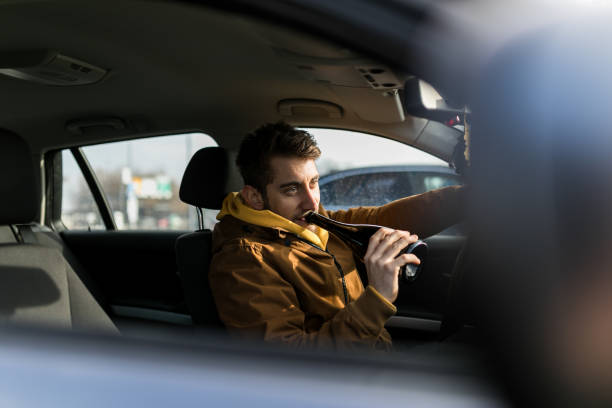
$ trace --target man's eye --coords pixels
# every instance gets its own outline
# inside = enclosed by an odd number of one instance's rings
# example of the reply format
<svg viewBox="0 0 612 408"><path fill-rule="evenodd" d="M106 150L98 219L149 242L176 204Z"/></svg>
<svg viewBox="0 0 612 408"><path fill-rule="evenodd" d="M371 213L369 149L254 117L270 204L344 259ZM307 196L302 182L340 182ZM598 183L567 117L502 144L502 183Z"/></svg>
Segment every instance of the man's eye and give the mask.
<svg viewBox="0 0 612 408"><path fill-rule="evenodd" d="M295 187L288 187L290 188L286 188L284 191L285 194L293 194L297 192L297 188Z"/></svg>

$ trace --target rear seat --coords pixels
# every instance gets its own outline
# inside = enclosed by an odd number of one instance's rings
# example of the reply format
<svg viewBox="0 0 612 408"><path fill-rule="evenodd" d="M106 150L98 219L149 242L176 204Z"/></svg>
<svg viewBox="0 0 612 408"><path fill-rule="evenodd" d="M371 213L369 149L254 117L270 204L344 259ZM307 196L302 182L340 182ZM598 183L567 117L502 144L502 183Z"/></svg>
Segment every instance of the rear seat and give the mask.
<svg viewBox="0 0 612 408"><path fill-rule="evenodd" d="M117 333L115 325L81 280L62 253L64 249L60 239L50 231L44 231L44 227L33 223L37 216L40 197L34 166L28 146L20 137L7 132L0 132L0 195L2 199L0 203L0 321L7 323L32 324L81 330ZM21 225L17 228L11 228L11 225Z"/></svg>
<svg viewBox="0 0 612 408"><path fill-rule="evenodd" d="M10 243L10 244L18 242L10 226L8 226L2 225L4 226L0 226L0 244L3 244Z"/></svg>
<svg viewBox="0 0 612 408"><path fill-rule="evenodd" d="M25 225L16 225L12 226L15 234L21 242L41 245L50 248L54 248L61 252L63 256L81 280L87 289L106 313L111 314L111 307L106 297L98 285L87 272L85 268L57 233L44 225L33 223Z"/></svg>

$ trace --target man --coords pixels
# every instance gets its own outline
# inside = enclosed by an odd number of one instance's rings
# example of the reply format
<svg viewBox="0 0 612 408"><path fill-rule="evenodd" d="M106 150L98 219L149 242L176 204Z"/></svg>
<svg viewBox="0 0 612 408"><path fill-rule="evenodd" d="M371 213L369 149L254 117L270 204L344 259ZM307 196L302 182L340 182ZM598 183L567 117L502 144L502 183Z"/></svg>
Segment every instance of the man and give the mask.
<svg viewBox="0 0 612 408"><path fill-rule="evenodd" d="M245 185L239 193L231 193L225 200L213 233L213 256L209 278L213 295L222 321L231 332L300 347L344 349L363 348L390 349L391 339L383 324L397 311L392 302L397 298L399 268L407 263L419 264L420 260L413 255L398 256L401 249L419 238L404 229L426 237L460 220L462 213L463 192L461 188L452 187L399 200L380 207L364 207L342 211L327 212L321 205L315 161L321 154L316 142L310 134L283 123L265 125L246 137L241 144L237 160ZM366 289L360 281L352 251L339 239L316 226L307 224L302 216L311 209L342 222L385 225L370 240L365 260L368 282Z"/></svg>

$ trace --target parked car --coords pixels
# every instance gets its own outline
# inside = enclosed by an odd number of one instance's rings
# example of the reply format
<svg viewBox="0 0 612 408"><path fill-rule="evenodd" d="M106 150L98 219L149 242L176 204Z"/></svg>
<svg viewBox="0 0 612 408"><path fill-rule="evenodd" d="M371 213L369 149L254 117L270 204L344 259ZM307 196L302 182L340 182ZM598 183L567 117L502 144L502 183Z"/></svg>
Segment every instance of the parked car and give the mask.
<svg viewBox="0 0 612 408"><path fill-rule="evenodd" d="M480 1L441 2L356 0L351 3L305 0L255 2L14 0L0 3L0 90L0 278L2 329L0 333L0 401L12 406L160 405L370 406L381 403L432 406L578 405L610 400L605 296L588 296L605 274L574 275L600 265L601 252L587 253L595 245L570 245L576 229L558 230L546 223L564 210L565 220L576 220L570 188L585 188L581 197L598 198L598 191L575 169L605 151L606 142L593 137L609 103L599 92L608 90L606 48L581 59L601 39L591 31L604 24L577 24L571 39L545 35L565 32L552 13L536 13L534 5ZM176 252L177 239L198 229L198 210L179 201L180 176L192 154L203 146L222 146L231 158L244 135L264 123L282 120L299 127L356 131L371 137L364 150L389 138L450 162L464 139L468 139L473 159L470 170L472 236L430 236L428 261L417 283L399 290L398 313L388 324L399 352L391 355L311 353L233 341L197 319L188 294L207 294L176 272L186 259ZM327 206L357 204L356 189L398 183L398 195L461 182L449 169L393 178L378 168L338 173L320 181ZM203 197L212 192L222 172L209 171L200 179ZM473 136L446 119L473 114ZM376 205L397 196L374 192L362 195ZM439 91L432 103L421 103L423 89ZM591 221L579 237L600 237ZM582 216L601 215L599 226L606 226L606 214L588 210ZM584 262L564 263L573 253L584 255ZM556 156L570 147L581 147L580 154ZM214 208L205 208L203 218L212 222ZM555 65L558 49L569 59ZM575 266L565 275L558 266ZM551 163L569 163L558 171ZM340 178L356 187L340 187ZM406 172L401 166L390 174Z"/></svg>
<svg viewBox="0 0 612 408"><path fill-rule="evenodd" d="M345 209L362 206L379 206L401 198L449 186L463 184L460 176L456 174L454 170L448 167L432 165L397 165L395 166L377 166L344 170L325 175L320 180L321 201L327 209L332 210ZM439 235L465 235L465 228L462 224L447 228Z"/></svg>
<svg viewBox="0 0 612 408"><path fill-rule="evenodd" d="M402 166L379 166L349 169L332 173L321 177L319 183L322 201L329 210L344 209L360 206L380 206L400 198L422 193L439 188L462 184L461 178L450 168L441 166L427 166L406 165Z"/></svg>

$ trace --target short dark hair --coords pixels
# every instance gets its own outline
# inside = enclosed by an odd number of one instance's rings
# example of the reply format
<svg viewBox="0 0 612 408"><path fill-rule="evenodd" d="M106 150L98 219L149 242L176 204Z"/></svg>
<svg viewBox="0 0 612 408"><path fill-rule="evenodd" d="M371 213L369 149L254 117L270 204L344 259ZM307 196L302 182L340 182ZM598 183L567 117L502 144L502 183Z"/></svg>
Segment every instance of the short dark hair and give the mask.
<svg viewBox="0 0 612 408"><path fill-rule="evenodd" d="M273 176L270 166L270 159L275 156L296 157L306 159L316 159L320 156L321 152L313 136L306 131L297 129L284 122L276 122L263 125L245 137L240 146L236 161L245 184L253 186L265 196L265 187L272 182Z"/></svg>

